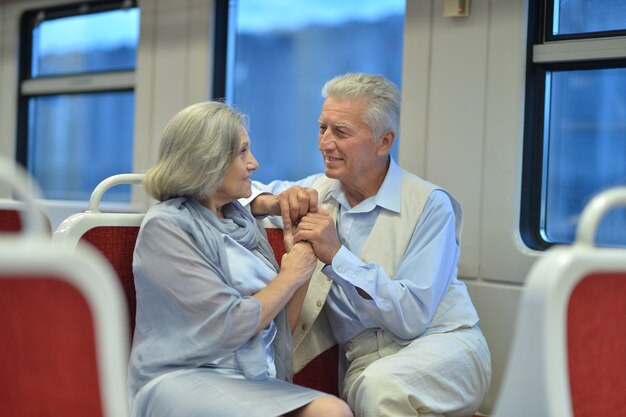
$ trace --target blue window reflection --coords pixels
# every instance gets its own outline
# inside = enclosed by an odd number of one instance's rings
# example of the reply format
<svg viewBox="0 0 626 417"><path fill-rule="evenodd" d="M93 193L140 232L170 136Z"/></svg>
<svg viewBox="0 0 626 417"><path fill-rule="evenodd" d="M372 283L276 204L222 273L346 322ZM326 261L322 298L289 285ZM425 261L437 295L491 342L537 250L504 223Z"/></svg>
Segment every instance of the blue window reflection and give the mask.
<svg viewBox="0 0 626 417"><path fill-rule="evenodd" d="M622 0L570 0L566 1L558 0L554 0L554 6L553 35L561 35L622 30L626 29L626 1Z"/></svg>
<svg viewBox="0 0 626 417"><path fill-rule="evenodd" d="M28 164L31 173L41 187L46 199L88 200L95 186L104 179L115 174L131 172L132 160L134 116L134 92L112 92L103 93L44 96L31 99L29 103L29 157ZM130 186L119 186L113 188L105 194L106 201L130 201Z"/></svg>
<svg viewBox="0 0 626 417"><path fill-rule="evenodd" d="M135 68L136 48L139 36L139 9L133 8L124 10L119 10L54 19L40 23L33 31L31 78L44 76L76 74L80 73L121 70L131 70Z"/></svg>
<svg viewBox="0 0 626 417"><path fill-rule="evenodd" d="M335 76L348 72L365 72L383 74L401 88L402 53L405 0L300 0L296 2L261 0L239 0L231 11L236 17L229 55L232 63L228 72L227 99L250 116L252 147L261 167L254 175L255 179L266 182L276 179L294 180L323 171L323 163L317 145L317 122L322 104L321 89L325 82ZM391 152L397 158L398 137Z"/></svg>
<svg viewBox="0 0 626 417"><path fill-rule="evenodd" d="M594 70L562 71L549 74L546 92L546 109L550 109L546 117L545 178L544 207L542 215L543 232L547 241L558 243L573 241L580 213L584 207L595 194L609 187L626 185L626 68ZM626 210L617 210L607 215L598 229L598 243L613 245L626 243Z"/></svg>

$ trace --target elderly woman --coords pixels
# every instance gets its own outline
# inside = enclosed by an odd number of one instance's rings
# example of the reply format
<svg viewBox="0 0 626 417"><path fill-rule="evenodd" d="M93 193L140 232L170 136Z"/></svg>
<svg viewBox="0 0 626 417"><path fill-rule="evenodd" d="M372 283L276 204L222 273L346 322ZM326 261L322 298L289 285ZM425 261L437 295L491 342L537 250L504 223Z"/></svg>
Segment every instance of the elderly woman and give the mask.
<svg viewBox="0 0 626 417"><path fill-rule="evenodd" d="M349 406L336 397L290 383L292 373L291 329L300 311L308 283L317 259L308 243L287 244L289 251L283 257L280 271L263 231L249 212L237 200L251 195L251 173L259 167L251 152L245 117L222 102L205 102L190 106L175 115L164 130L157 164L145 174L144 185L146 191L159 202L150 209L142 224L135 249L133 265L137 297L137 317L129 368L129 396L133 416L143 417L274 416L352 416Z"/></svg>

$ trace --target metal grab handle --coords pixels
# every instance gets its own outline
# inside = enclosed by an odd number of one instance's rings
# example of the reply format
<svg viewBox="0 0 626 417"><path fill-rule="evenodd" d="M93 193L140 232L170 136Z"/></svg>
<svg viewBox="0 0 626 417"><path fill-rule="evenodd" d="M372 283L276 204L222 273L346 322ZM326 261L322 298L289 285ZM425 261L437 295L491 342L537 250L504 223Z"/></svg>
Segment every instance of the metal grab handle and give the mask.
<svg viewBox="0 0 626 417"><path fill-rule="evenodd" d="M603 216L610 210L619 206L626 206L626 187L615 187L602 192L594 197L585 207L581 215L577 230L575 243L593 246L598 225Z"/></svg>
<svg viewBox="0 0 626 417"><path fill-rule="evenodd" d="M140 184L143 182L144 174L118 174L107 178L99 183L94 189L90 197L86 212L99 212L99 207L102 197L106 191L114 186L122 184Z"/></svg>
<svg viewBox="0 0 626 417"><path fill-rule="evenodd" d="M22 233L32 235L47 235L47 228L43 218L42 212L39 208L38 204L35 199L39 197L39 190L37 185L23 168L7 158L0 158L0 183L8 185L15 194L19 201L23 202L24 209L18 210L22 225Z"/></svg>

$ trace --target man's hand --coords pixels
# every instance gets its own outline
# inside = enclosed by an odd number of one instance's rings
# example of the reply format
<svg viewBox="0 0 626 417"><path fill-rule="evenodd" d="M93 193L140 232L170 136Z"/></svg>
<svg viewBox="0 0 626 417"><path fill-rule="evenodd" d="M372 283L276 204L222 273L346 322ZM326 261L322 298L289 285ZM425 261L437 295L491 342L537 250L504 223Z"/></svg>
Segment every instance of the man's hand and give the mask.
<svg viewBox="0 0 626 417"><path fill-rule="evenodd" d="M317 210L318 196L317 191L312 188L306 188L295 186L282 192L278 196L279 207L283 222L284 230L289 231L292 227L297 225L306 214Z"/></svg>
<svg viewBox="0 0 626 417"><path fill-rule="evenodd" d="M303 216L310 212L314 212L317 210L318 196L317 191L312 188L305 188L298 186L294 186L277 195L267 194L259 194L250 204L251 213L256 216L273 215L281 215L285 231L289 230L300 221Z"/></svg>
<svg viewBox="0 0 626 417"><path fill-rule="evenodd" d="M302 217L298 225L297 230L293 237L293 242L307 241L311 244L316 255L320 260L326 264L332 263L332 260L341 247L341 243L339 242L334 220L324 208L317 208L315 212L310 213Z"/></svg>

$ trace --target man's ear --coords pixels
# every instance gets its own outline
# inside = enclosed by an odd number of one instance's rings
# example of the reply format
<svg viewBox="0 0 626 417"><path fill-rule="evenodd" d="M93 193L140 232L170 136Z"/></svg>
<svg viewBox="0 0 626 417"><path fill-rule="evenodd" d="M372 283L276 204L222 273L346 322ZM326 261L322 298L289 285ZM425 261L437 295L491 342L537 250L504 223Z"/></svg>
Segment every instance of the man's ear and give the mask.
<svg viewBox="0 0 626 417"><path fill-rule="evenodd" d="M394 142L395 138L395 132L391 131L388 131L380 138L378 152L377 152L380 156L384 156L388 154Z"/></svg>

